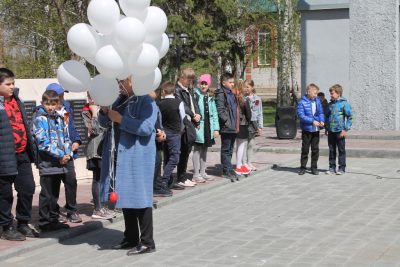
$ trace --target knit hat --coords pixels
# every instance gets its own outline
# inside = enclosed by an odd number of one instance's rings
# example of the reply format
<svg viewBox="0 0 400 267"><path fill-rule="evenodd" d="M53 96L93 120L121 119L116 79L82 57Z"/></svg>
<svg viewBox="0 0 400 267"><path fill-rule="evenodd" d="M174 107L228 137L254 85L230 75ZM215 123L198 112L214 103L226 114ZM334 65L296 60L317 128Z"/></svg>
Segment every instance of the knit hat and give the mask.
<svg viewBox="0 0 400 267"><path fill-rule="evenodd" d="M212 78L210 74L202 74L199 79L198 82L200 85L203 82L207 82L207 85L210 86L211 86Z"/></svg>

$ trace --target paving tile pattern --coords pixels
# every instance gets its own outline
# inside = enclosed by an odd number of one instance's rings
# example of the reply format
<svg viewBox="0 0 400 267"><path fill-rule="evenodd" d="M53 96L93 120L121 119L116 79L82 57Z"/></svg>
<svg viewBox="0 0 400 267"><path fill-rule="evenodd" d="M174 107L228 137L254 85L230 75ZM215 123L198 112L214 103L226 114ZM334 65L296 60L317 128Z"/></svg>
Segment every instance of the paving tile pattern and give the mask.
<svg viewBox="0 0 400 267"><path fill-rule="evenodd" d="M236 183L231 183L161 208L154 212L155 234L157 249L156 253L134 257L125 257L125 251L110 250L110 246L122 239L123 222L114 223L109 227L5 260L1 266L176 266L297 266L400 266L400 172L400 160L376 159L348 159L348 171L344 176L324 175L314 176L308 173L302 177L296 174L298 163L296 159L289 163L281 163L275 168L244 179ZM321 165L327 163L327 157L321 157Z"/></svg>

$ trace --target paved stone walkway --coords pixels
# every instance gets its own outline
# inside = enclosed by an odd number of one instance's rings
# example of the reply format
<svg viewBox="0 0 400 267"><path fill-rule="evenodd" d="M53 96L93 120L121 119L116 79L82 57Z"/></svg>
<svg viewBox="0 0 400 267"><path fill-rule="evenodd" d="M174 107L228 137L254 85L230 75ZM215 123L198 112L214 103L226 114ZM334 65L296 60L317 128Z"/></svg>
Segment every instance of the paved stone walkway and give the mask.
<svg viewBox="0 0 400 267"><path fill-rule="evenodd" d="M229 183L215 189L159 209L154 212L155 227L156 253L134 257L125 257L125 251L109 250L110 246L122 238L123 222L115 223L109 227L5 260L0 266L181 266L352 266L400 266L400 172L400 160L376 159L354 159L348 159L348 173L342 176L327 175L323 174L316 176L309 174L302 176L297 175L298 160L248 178L233 184ZM322 156L320 166L326 166L327 159Z"/></svg>

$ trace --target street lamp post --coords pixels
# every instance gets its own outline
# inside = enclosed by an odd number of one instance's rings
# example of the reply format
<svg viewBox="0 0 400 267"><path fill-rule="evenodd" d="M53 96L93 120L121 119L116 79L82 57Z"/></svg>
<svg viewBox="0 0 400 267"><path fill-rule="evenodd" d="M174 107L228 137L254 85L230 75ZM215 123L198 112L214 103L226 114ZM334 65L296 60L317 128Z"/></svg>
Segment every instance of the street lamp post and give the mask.
<svg viewBox="0 0 400 267"><path fill-rule="evenodd" d="M168 34L171 46L170 47L175 50L176 60L176 64L178 72L179 74L181 63L181 61L183 46L187 44L186 43L188 38L188 34L184 33L176 34L176 35L173 33Z"/></svg>

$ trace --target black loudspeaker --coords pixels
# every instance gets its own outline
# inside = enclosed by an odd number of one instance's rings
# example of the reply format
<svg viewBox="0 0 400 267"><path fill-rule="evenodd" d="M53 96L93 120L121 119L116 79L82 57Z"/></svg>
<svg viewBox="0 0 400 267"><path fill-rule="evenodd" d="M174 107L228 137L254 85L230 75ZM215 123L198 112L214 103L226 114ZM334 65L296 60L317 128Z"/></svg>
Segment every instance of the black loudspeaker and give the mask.
<svg viewBox="0 0 400 267"><path fill-rule="evenodd" d="M285 107L277 107L276 114L275 122L277 137L280 139L294 139L296 136L297 132L297 128L296 124L297 116L295 107L289 106Z"/></svg>

